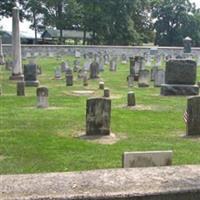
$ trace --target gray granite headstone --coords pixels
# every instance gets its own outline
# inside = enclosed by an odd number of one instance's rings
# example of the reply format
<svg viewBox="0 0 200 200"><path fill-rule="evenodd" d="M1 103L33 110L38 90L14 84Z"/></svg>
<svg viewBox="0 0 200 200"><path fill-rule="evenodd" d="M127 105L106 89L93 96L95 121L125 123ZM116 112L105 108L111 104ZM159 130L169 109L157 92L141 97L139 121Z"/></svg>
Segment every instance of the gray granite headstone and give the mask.
<svg viewBox="0 0 200 200"><path fill-rule="evenodd" d="M54 75L55 79L59 80L60 79L62 78L62 73L60 68L58 67L56 68L54 73L56 73Z"/></svg>
<svg viewBox="0 0 200 200"><path fill-rule="evenodd" d="M39 85L39 81L37 79L37 65L35 64L26 64L28 65L24 65L24 76L25 84L26 86L30 86L37 87Z"/></svg>
<svg viewBox="0 0 200 200"><path fill-rule="evenodd" d="M99 75L99 64L98 63L94 61L94 62L91 63L90 68L90 79L94 79L99 78L98 73Z"/></svg>
<svg viewBox="0 0 200 200"><path fill-rule="evenodd" d="M25 82L24 81L21 81L17 82L17 96L25 96Z"/></svg>
<svg viewBox="0 0 200 200"><path fill-rule="evenodd" d="M155 75L158 69L158 67L154 66L156 67L152 67L151 70L151 81L154 81L155 79Z"/></svg>
<svg viewBox="0 0 200 200"><path fill-rule="evenodd" d="M73 86L73 74L71 69L69 68L67 69L66 70L66 86Z"/></svg>
<svg viewBox="0 0 200 200"><path fill-rule="evenodd" d="M111 99L105 98L91 98L87 100L86 119L86 135L99 135L97 136L109 135L110 133L110 127L111 109Z"/></svg>
<svg viewBox="0 0 200 200"><path fill-rule="evenodd" d="M191 53L192 39L189 37L187 37L183 39L184 49L184 53Z"/></svg>
<svg viewBox="0 0 200 200"><path fill-rule="evenodd" d="M150 74L149 70L140 70L139 72L138 87L149 87L150 75Z"/></svg>
<svg viewBox="0 0 200 200"><path fill-rule="evenodd" d="M134 92L130 91L129 93L128 91L127 100L127 106L130 107L135 106L136 105L135 94Z"/></svg>
<svg viewBox="0 0 200 200"><path fill-rule="evenodd" d="M154 78L154 87L161 87L165 82L165 71L162 69L158 69L155 71Z"/></svg>
<svg viewBox="0 0 200 200"><path fill-rule="evenodd" d="M196 84L197 67L196 62L192 60L177 59L175 60L171 60L166 63L165 83L161 87L161 95L167 96L168 95L186 95L184 96L193 95L198 95L199 93L199 88Z"/></svg>
<svg viewBox="0 0 200 200"><path fill-rule="evenodd" d="M190 136L200 136L200 96L195 96L193 97L189 97L187 103L187 117L186 115L187 121L187 135Z"/></svg>

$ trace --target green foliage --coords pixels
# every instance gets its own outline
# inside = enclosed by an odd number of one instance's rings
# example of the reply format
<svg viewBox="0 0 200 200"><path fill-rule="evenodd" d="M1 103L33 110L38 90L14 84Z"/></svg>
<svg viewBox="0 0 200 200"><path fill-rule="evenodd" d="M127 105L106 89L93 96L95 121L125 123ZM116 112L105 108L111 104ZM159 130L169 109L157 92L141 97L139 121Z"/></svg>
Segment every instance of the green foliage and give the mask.
<svg viewBox="0 0 200 200"><path fill-rule="evenodd" d="M193 40L196 45L199 43L200 24L198 19L199 17L198 10L195 9L195 5L191 4L189 0L155 0L152 4L153 10L152 8L152 13L153 19L154 17L156 21L154 25L156 31L156 35L155 44L163 46L180 46L183 44L183 40L186 36L190 36Z"/></svg>

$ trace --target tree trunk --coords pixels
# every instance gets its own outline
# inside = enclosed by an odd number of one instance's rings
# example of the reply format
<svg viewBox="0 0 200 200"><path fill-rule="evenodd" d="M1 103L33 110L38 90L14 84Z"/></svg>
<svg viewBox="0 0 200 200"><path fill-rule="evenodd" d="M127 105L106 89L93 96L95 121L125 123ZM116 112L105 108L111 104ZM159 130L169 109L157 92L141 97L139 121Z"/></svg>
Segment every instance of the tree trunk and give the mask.
<svg viewBox="0 0 200 200"><path fill-rule="evenodd" d="M86 30L84 28L83 37L83 45L85 45L86 41Z"/></svg>
<svg viewBox="0 0 200 200"><path fill-rule="evenodd" d="M36 19L36 15L33 11L33 15L34 25L35 37L34 44L37 44L37 24Z"/></svg>

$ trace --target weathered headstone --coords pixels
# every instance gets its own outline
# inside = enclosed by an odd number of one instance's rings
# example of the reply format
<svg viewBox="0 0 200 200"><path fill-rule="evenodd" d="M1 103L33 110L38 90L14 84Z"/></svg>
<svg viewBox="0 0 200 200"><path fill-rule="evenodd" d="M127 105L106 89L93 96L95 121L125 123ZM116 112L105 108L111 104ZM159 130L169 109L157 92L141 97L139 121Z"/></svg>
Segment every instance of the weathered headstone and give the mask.
<svg viewBox="0 0 200 200"><path fill-rule="evenodd" d="M15 7L14 7L12 11L12 46L12 56L13 62L12 75L10 76L10 80L23 80L24 78L22 68L21 48L20 32L19 27L19 9Z"/></svg>
<svg viewBox="0 0 200 200"><path fill-rule="evenodd" d="M123 64L127 64L127 58L126 54L122 54L121 59L121 63Z"/></svg>
<svg viewBox="0 0 200 200"><path fill-rule="evenodd" d="M156 66L154 67L152 67L151 70L151 81L154 81L155 79L155 75L158 69L158 67Z"/></svg>
<svg viewBox="0 0 200 200"><path fill-rule="evenodd" d="M105 88L104 91L104 96L105 98L109 98L110 96L110 89L109 88Z"/></svg>
<svg viewBox="0 0 200 200"><path fill-rule="evenodd" d="M155 71L154 78L154 87L161 87L165 82L165 71L162 69L158 69Z"/></svg>
<svg viewBox="0 0 200 200"><path fill-rule="evenodd" d="M73 74L71 69L69 67L66 71L66 86L73 86Z"/></svg>
<svg viewBox="0 0 200 200"><path fill-rule="evenodd" d="M84 71L83 76L83 86L88 86L88 76L86 71Z"/></svg>
<svg viewBox="0 0 200 200"><path fill-rule="evenodd" d="M127 97L127 106L130 107L131 107L136 105L135 94L134 92L130 91L129 90Z"/></svg>
<svg viewBox="0 0 200 200"><path fill-rule="evenodd" d="M60 79L62 78L62 73L60 68L58 66L55 70L54 75L55 79L59 80Z"/></svg>
<svg viewBox="0 0 200 200"><path fill-rule="evenodd" d="M40 108L48 108L48 88L46 87L38 87L36 92L37 98L37 107Z"/></svg>
<svg viewBox="0 0 200 200"><path fill-rule="evenodd" d="M86 135L99 135L97 136L109 135L110 133L110 127L111 109L111 99L103 98L92 98L87 100L86 119Z"/></svg>
<svg viewBox="0 0 200 200"><path fill-rule="evenodd" d="M25 82L24 81L21 81L17 82L17 96L25 96Z"/></svg>
<svg viewBox="0 0 200 200"><path fill-rule="evenodd" d="M154 151L152 152L124 152L123 156L122 157L122 164L123 168L127 168L144 167L149 167L164 166L168 166L172 164L172 158L173 152L171 151Z"/></svg>
<svg viewBox="0 0 200 200"><path fill-rule="evenodd" d="M128 85L128 87L133 87L134 85L134 77L130 75L127 77Z"/></svg>
<svg viewBox="0 0 200 200"><path fill-rule="evenodd" d="M4 65L5 63L3 51L2 44L2 40L0 35L0 65Z"/></svg>
<svg viewBox="0 0 200 200"><path fill-rule="evenodd" d="M192 60L187 60L181 59L179 60L171 60L166 63L165 82L166 83L161 86L161 95L198 95L199 93L199 88L196 84L197 67L196 62Z"/></svg>
<svg viewBox="0 0 200 200"><path fill-rule="evenodd" d="M99 64L98 63L94 61L94 62L91 63L90 68L90 79L95 79L100 77L98 77L99 71Z"/></svg>
<svg viewBox="0 0 200 200"><path fill-rule="evenodd" d="M61 72L66 72L66 71L68 67L68 66L67 62L62 61L61 66Z"/></svg>
<svg viewBox="0 0 200 200"><path fill-rule="evenodd" d="M80 58L81 56L81 54L79 50L75 50L75 58Z"/></svg>
<svg viewBox="0 0 200 200"><path fill-rule="evenodd" d="M37 87L39 85L39 81L37 79L37 65L35 64L26 64L28 65L24 65L24 74L25 84L26 86L30 86Z"/></svg>
<svg viewBox="0 0 200 200"><path fill-rule="evenodd" d="M184 53L189 53L190 54L191 53L192 39L189 37L187 37L183 39L184 49Z"/></svg>
<svg viewBox="0 0 200 200"><path fill-rule="evenodd" d="M103 89L102 90L104 89L104 83L105 82L101 81L99 83L99 89Z"/></svg>
<svg viewBox="0 0 200 200"><path fill-rule="evenodd" d="M150 75L150 74L149 70L140 70L139 72L138 87L149 87Z"/></svg>
<svg viewBox="0 0 200 200"><path fill-rule="evenodd" d="M109 70L112 71L116 71L117 69L117 63L115 58L112 58L110 62L110 66Z"/></svg>
<svg viewBox="0 0 200 200"><path fill-rule="evenodd" d="M200 96L196 96L192 97L189 97L187 103L187 112L186 116L187 120L186 119L187 127L187 135L190 136L200 136Z"/></svg>
<svg viewBox="0 0 200 200"><path fill-rule="evenodd" d="M76 72L80 69L80 61L78 60L74 60L74 64L73 71Z"/></svg>

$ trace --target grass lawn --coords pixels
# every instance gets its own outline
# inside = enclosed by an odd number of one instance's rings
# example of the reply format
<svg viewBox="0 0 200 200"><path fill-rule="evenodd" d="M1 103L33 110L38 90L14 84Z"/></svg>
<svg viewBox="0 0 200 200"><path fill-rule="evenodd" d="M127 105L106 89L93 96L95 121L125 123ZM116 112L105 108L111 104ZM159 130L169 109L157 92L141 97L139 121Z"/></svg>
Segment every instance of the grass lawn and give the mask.
<svg viewBox="0 0 200 200"><path fill-rule="evenodd" d="M132 110L123 107L126 103L126 97L129 90L127 86L126 78L129 72L129 65L119 65L117 72L110 72L105 65L105 72L101 73L101 77L104 81L106 86L110 88L113 97L112 104L112 110L111 129L121 140L114 144L98 144L75 137L79 133L84 132L85 127L86 97L73 95L71 91L78 90L95 90L95 96L101 96L103 92L97 89L99 80L89 80L89 87L82 87L82 81L76 79L78 74L74 73L75 80L73 87L66 87L63 73L63 80L54 80L54 68L58 66L62 62L52 58L42 58L37 61L42 67L43 74L38 77L40 81L41 85L46 85L49 89L49 99L50 109L36 109L36 88L32 87L26 88L26 97L16 97L16 83L12 82L8 80L10 73L1 68L0 77L3 93L0 97L0 173L3 174L53 172L76 171L107 168L121 168L121 155L125 151L166 150L173 150L174 154L173 161L173 165L192 164L200 164L200 139L188 139L181 137L185 132L185 125L182 117L186 107L187 97L167 97L159 96L160 89L152 86L148 88L132 88L136 95L136 101L140 109ZM72 64L74 62L72 57L66 59ZM200 72L198 72L198 81L200 76Z"/></svg>

